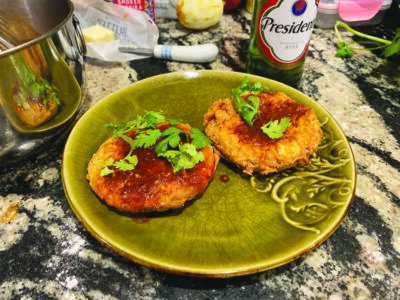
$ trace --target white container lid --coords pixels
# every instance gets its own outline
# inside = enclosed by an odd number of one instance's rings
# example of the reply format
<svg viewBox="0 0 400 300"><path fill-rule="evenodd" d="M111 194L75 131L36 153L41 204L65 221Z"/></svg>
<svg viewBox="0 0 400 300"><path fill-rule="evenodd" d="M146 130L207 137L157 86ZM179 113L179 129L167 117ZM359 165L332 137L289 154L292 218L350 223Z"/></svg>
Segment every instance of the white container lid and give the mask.
<svg viewBox="0 0 400 300"><path fill-rule="evenodd" d="M338 1L340 0L320 0L318 7L318 11L327 14L337 14L338 10L338 5L339 7Z"/></svg>

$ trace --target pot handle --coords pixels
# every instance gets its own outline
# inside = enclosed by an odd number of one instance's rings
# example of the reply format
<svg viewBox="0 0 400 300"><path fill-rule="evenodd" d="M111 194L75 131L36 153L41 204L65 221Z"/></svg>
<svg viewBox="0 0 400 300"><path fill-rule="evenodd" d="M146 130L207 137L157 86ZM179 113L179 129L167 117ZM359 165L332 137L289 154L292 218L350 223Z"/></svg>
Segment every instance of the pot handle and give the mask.
<svg viewBox="0 0 400 300"><path fill-rule="evenodd" d="M85 56L87 52L87 48L86 45L81 28L80 23L78 19L75 15L72 15L72 23L74 27L75 31L75 37L77 44L78 50L82 56Z"/></svg>

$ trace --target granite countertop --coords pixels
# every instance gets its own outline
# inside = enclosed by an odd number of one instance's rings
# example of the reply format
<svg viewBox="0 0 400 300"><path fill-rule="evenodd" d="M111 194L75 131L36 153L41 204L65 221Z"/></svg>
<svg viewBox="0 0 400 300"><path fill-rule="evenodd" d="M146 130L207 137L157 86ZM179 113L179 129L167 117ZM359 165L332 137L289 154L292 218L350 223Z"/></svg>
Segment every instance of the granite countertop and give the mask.
<svg viewBox="0 0 400 300"><path fill-rule="evenodd" d="M0 274L0 299L49 299L53 298L72 299L336 299L400 299L400 121L400 57L385 59L377 52L366 51L357 53L352 59L335 58L335 35L333 30L315 28L305 66L305 72L299 89L325 107L340 124L350 143L355 157L358 176L356 194L347 216L337 230L321 245L309 253L286 265L256 274L224 279L191 278L160 272L129 261L110 250L97 241L81 224L70 208L64 193L61 177L62 153L66 138L62 138L38 154L0 170ZM107 63L91 60L86 60L87 89L81 114L105 96L136 81L155 75L173 71L206 69L244 71L245 67L251 15L242 8L223 16L218 25L203 31L186 30L174 19L159 19L160 44L195 44L209 42L215 43L220 50L217 60L208 64L194 64L165 61L151 58L123 63ZM394 37L396 16L387 15L381 25L359 28L364 32L383 37ZM4 217L5 211L16 207L13 217ZM352 39L348 33L346 39Z"/></svg>

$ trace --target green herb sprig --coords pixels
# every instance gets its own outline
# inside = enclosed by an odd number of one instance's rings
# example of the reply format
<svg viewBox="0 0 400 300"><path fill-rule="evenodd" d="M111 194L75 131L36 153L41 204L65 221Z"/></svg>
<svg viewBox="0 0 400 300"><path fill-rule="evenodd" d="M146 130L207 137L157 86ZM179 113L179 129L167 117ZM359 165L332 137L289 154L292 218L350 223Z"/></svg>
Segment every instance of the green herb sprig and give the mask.
<svg viewBox="0 0 400 300"><path fill-rule="evenodd" d="M192 168L199 162L204 161L204 154L197 151L195 145L186 143L179 146L179 150L171 150L159 153L159 156L165 157L172 164L173 168L173 172L177 172L183 169L188 169Z"/></svg>
<svg viewBox="0 0 400 300"><path fill-rule="evenodd" d="M247 97L247 101L241 98L243 95L250 94L254 94L256 95L264 91L269 91L269 88L262 86L261 82L257 82L253 85L249 85L249 79L246 75L243 79L240 85L232 90L233 101L238 112L249 125L252 126L254 122L254 119L258 112L259 104L259 98L254 95Z"/></svg>
<svg viewBox="0 0 400 300"><path fill-rule="evenodd" d="M284 133L288 127L292 125L291 123L291 119L289 117L285 117L279 120L270 121L262 126L261 128L264 133L268 135L271 139L277 139L283 136Z"/></svg>
<svg viewBox="0 0 400 300"><path fill-rule="evenodd" d="M170 119L166 119L162 112L147 111L143 116L139 115L134 120L127 122L121 122L117 125L111 124L105 124L106 127L114 129L114 137L123 139L129 144L131 148L127 156L118 161L114 161L112 158L103 163L103 169L100 176L105 176L115 172L111 166L122 171L133 170L139 162L137 156L132 154L134 149L137 147L149 148L155 145L155 151L159 157L164 157L170 162L173 167L173 172L177 172L183 169L188 169L192 168L198 163L204 161L204 153L197 151L212 143L198 128L192 128L189 136L185 131L175 127L170 127L162 132L154 127L159 124L167 121L170 125L176 125L182 122L181 120ZM126 133L136 129L135 139L128 137ZM162 137L163 138L158 144L157 140Z"/></svg>
<svg viewBox="0 0 400 300"><path fill-rule="evenodd" d="M254 94L256 95L264 91L268 91L270 90L267 86L263 86L261 82L257 82L253 85L249 85L249 79L246 75L243 79L240 85L232 90L232 96L237 112L241 115L248 125L252 126L255 120L255 116L258 114L259 102L259 97L252 95L247 97L247 101L243 100L241 96L248 94ZM282 137L287 128L292 125L289 117L285 117L280 120L272 120L266 124L261 127L261 130L272 139L276 139Z"/></svg>
<svg viewBox="0 0 400 300"><path fill-rule="evenodd" d="M398 28L394 37L392 41L386 40L362 33L353 29L348 25L340 21L337 21L334 28L337 37L339 41L337 46L336 57L349 58L353 56L355 50L370 50L383 49L383 56L388 57L396 54L400 54L400 28ZM374 46L370 48L359 48L351 47L355 42L348 44L344 42L341 36L340 32L338 28L339 26L344 28L351 33L355 35L365 39L367 43Z"/></svg>

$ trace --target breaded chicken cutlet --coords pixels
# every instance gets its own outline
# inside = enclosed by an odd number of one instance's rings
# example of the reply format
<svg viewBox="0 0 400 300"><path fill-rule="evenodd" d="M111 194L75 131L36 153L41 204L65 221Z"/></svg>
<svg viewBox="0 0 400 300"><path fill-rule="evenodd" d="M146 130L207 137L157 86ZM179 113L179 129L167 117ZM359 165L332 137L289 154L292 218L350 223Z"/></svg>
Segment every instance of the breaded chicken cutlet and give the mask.
<svg viewBox="0 0 400 300"><path fill-rule="evenodd" d="M204 116L205 133L213 142L217 150L229 161L242 168L244 173L251 174L255 172L266 174L297 166L304 166L310 163L309 156L317 150L322 133L318 119L312 109L297 103L282 92L262 92L256 95L248 94L241 97L245 101L250 101L249 96L258 96L259 100L258 112L251 127L238 113L232 98L216 101ZM275 139L271 138L261 130L262 126L270 121L283 119L290 118L291 125L285 131L282 137Z"/></svg>
<svg viewBox="0 0 400 300"><path fill-rule="evenodd" d="M212 146L208 145L198 151L204 154L204 160L198 163L193 167L175 172L170 162L164 157L160 157L155 150L156 145L149 147L140 146L134 148L131 154L137 157L137 166L132 170L119 170L114 168L112 173L105 175L101 174L106 162L111 158L115 161L123 159L131 150L130 144L120 137L111 137L101 145L90 161L88 167L87 178L93 191L109 205L114 207L121 211L125 211L134 213L139 212L162 211L182 207L186 201L192 199L203 192L214 175L219 159ZM174 127L183 131L190 135L191 127L187 124L170 125L167 121L159 124L154 128L163 132L169 128ZM126 137L133 139L138 135L135 129L125 133ZM156 142L161 142L165 138L161 137Z"/></svg>

